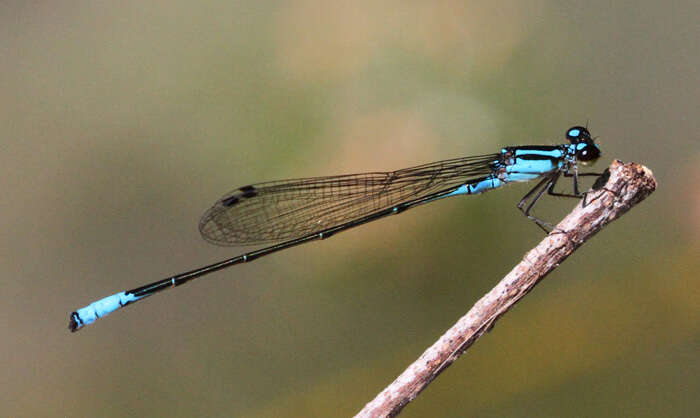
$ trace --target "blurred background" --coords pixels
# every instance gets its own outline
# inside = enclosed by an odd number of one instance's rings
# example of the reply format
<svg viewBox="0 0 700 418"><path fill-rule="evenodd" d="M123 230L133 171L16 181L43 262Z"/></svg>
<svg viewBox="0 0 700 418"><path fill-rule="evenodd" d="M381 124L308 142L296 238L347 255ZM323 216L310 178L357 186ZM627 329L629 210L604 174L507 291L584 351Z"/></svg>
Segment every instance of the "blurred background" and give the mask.
<svg viewBox="0 0 700 418"><path fill-rule="evenodd" d="M700 408L700 193L700 99L699 2L507 1L473 2L372 1L332 2L305 0L277 2L3 2L0 12L0 205L1 214L0 416L187 416L298 417L349 416L356 413L489 290L543 237L514 207L531 185L514 185L482 196L447 199L314 243L226 270L123 310L72 335L66 328L70 312L99 298L238 254L247 249L214 247L200 239L198 217L223 194L245 184L275 179L397 169L437 160L494 152L507 145L562 143L568 126L587 123L605 153L595 169L601 170L616 158L645 164L658 176L658 191L582 247L404 410L402 417L693 416ZM539 216L557 221L575 205L575 200L549 198L539 208Z"/></svg>

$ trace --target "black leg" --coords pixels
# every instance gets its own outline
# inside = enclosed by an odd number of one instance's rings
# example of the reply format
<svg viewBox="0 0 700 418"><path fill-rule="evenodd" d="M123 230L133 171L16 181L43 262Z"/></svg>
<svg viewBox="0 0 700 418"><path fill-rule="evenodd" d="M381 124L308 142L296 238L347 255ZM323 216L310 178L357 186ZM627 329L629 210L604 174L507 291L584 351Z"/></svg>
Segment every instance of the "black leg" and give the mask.
<svg viewBox="0 0 700 418"><path fill-rule="evenodd" d="M556 174L545 177L521 199L517 206L519 210L521 210L526 217L536 223L547 234L551 232L554 228L554 226L530 214L530 213L537 201L541 198L545 191L551 188L555 184L561 174L558 171ZM527 204L528 200L530 200L530 202L524 210L523 207ZM530 198L534 195L534 198Z"/></svg>
<svg viewBox="0 0 700 418"><path fill-rule="evenodd" d="M544 177L540 182L531 189L521 200L518 204L517 207L522 211L523 206L525 205L532 195L545 185L546 182L547 184L550 180L549 177Z"/></svg>
<svg viewBox="0 0 700 418"><path fill-rule="evenodd" d="M604 173L578 173L576 166L573 166L573 173L569 172L555 172L544 178L523 197L517 206L523 213L526 217L534 222L548 234L556 228L553 225L538 218L530 213L539 199L540 199L546 190L548 195L573 198L579 199L583 197L583 206L587 204L586 200L587 192L582 192L579 190L578 177L589 176L595 176L599 177ZM563 193L555 192L554 189L562 174L566 177L573 177L573 193Z"/></svg>
<svg viewBox="0 0 700 418"><path fill-rule="evenodd" d="M567 193L559 193L553 191L553 186L548 190L548 194L554 196L575 198L579 198L583 197L583 206L585 207L588 203L586 200L587 196L587 192L580 192L578 185L578 177L589 176L593 176L600 177L605 173L578 173L577 166L574 166L574 173L566 172L564 174L565 177L573 177L573 186L574 192L573 194Z"/></svg>
<svg viewBox="0 0 700 418"><path fill-rule="evenodd" d="M556 182L552 183L548 190L548 194L553 196L575 198L579 198L583 197L586 193L580 193L578 186L578 177L581 176L594 174L596 173L583 173L579 174L575 165L573 174L569 172L563 173L565 177L573 177L573 189L574 193L561 193L553 191Z"/></svg>

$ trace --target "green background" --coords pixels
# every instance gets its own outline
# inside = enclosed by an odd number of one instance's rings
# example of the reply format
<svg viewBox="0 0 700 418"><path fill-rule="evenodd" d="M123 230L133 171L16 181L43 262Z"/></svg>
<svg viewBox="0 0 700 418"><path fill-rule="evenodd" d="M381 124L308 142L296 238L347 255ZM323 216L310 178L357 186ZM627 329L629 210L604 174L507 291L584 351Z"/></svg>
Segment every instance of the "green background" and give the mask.
<svg viewBox="0 0 700 418"><path fill-rule="evenodd" d="M245 249L214 247L199 239L198 217L225 192L248 183L285 178L397 169L442 159L494 152L506 145L561 143L568 126L587 123L605 153L595 169L601 170L615 158L642 163L654 171L660 186L650 198L583 246L403 411L404 417L694 416L700 408L700 193L700 71L700 7L697 1L658 2L502 1L480 2L375 1L327 2L310 0L279 2L4 2L0 10L0 303L0 416L184 416L307 417L348 416L360 410L512 268L543 235L514 208L529 185L515 185L478 197L446 199L342 234L231 269L125 309L73 335L66 328L69 312L98 298L240 253ZM559 220L576 202L550 198L539 209L540 216Z"/></svg>

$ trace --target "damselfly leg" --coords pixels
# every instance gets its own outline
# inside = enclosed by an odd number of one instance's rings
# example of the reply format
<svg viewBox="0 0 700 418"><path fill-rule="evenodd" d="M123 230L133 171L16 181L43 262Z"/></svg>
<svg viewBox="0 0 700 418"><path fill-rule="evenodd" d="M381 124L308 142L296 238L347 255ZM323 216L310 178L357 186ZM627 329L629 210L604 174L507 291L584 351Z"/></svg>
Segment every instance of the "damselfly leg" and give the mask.
<svg viewBox="0 0 700 418"><path fill-rule="evenodd" d="M522 198L517 206L527 218L531 220L547 233L551 232L556 228L550 223L542 220L531 214L531 211L537 202L543 195L546 190L548 195L561 197L576 198L583 198L583 206L587 205L586 199L588 192L581 192L579 188L578 177L591 176L599 177L604 173L580 173L574 168L573 173L569 172L556 172L545 177ZM555 192L554 189L562 174L566 177L571 177L573 181L573 193L569 193Z"/></svg>
<svg viewBox="0 0 700 418"><path fill-rule="evenodd" d="M522 211L525 216L532 221L548 234L554 229L553 225L530 214L531 211L537 202L542 196L546 190L550 189L555 184L561 173L557 172L555 174L546 176L521 199L517 206L518 209ZM524 210L523 208L527 203L527 206Z"/></svg>

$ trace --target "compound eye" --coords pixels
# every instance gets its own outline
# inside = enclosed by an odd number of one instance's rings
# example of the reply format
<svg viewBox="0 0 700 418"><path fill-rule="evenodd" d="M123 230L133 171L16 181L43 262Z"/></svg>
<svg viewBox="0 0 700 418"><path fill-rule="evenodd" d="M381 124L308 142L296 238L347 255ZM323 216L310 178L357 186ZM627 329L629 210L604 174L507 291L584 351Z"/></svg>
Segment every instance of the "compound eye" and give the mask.
<svg viewBox="0 0 700 418"><path fill-rule="evenodd" d="M584 162L588 162L596 160L600 157L600 151L597 146L593 145L587 145L577 151L576 156L577 160Z"/></svg>
<svg viewBox="0 0 700 418"><path fill-rule="evenodd" d="M566 133L566 137L570 142L575 143L579 142L585 139L591 139L590 134L588 130L584 127L579 126L575 126L568 129Z"/></svg>

